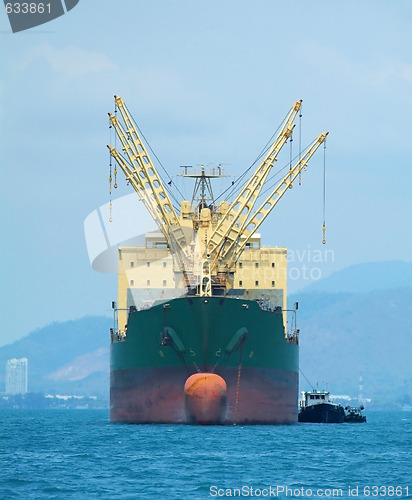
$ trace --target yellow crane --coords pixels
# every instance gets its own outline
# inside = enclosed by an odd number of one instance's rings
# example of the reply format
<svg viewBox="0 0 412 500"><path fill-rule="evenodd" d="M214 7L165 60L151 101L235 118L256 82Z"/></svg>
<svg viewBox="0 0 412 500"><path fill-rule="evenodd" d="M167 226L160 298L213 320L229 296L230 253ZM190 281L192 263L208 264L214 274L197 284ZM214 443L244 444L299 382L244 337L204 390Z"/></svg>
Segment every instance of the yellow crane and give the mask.
<svg viewBox="0 0 412 500"><path fill-rule="evenodd" d="M228 269L237 261L250 239L288 189L292 187L293 182L307 165L310 159L319 147L326 139L328 132L324 132L318 136L298 162L294 165L263 202L260 206L249 218L244 220L242 225L238 230L236 238L230 241L230 245L226 245L222 254L222 258L226 260L226 265ZM242 236L243 238L239 241Z"/></svg>
<svg viewBox="0 0 412 500"><path fill-rule="evenodd" d="M123 123L114 114L109 113L110 122L121 142L123 152L129 161L115 148L110 145L107 146L111 155L116 161L124 173L126 178L137 193L159 228L172 251L175 260L175 273L183 272L185 283L190 281L188 274L191 270L190 257L187 253L186 235L180 223L172 203L164 187L160 177L135 126L122 98L115 95L115 104L121 115Z"/></svg>
<svg viewBox="0 0 412 500"><path fill-rule="evenodd" d="M122 155L115 147L108 145L110 153L125 174L126 178L138 194L164 236L174 260L175 283L177 287L197 288L197 293L204 295L212 295L214 286L221 288L231 288L237 261L254 234L296 178L306 166L317 149L325 140L328 132L321 133L299 160L287 173L258 207L254 210L274 164L280 151L293 132L294 120L301 108L302 100L295 102L284 120L276 137L265 157L232 203L222 202L218 205L202 203L195 205L185 199L181 202L179 215L175 210L159 175L150 157L122 98L115 95L115 104L121 115L121 121L115 114L109 113L110 121L122 145ZM204 183L207 177L203 168L197 178Z"/></svg>
<svg viewBox="0 0 412 500"><path fill-rule="evenodd" d="M278 154L287 140L292 134L294 126L293 121L300 109L302 101L300 100L295 102L283 123L270 149L265 158L255 171L249 180L229 207L226 217L220 220L212 234L208 243L208 258L214 256L218 257L222 250L221 243L236 239L239 233L239 229L248 217L252 210L272 168L277 159Z"/></svg>

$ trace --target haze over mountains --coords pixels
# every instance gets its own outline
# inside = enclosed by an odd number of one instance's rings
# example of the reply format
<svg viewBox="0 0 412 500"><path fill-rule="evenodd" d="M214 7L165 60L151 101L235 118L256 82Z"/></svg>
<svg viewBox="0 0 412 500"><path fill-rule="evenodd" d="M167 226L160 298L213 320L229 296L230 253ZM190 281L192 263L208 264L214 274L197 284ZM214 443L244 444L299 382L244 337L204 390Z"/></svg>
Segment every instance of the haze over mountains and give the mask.
<svg viewBox="0 0 412 500"><path fill-rule="evenodd" d="M329 277L312 284L289 298L299 301L298 321L301 331L300 348L301 387L305 390L318 384L321 389L326 385L333 394L348 394L354 397L359 396L361 376L362 378L362 396L384 405L410 404L412 400L412 263L399 261L373 262L351 266L333 274Z"/></svg>
<svg viewBox="0 0 412 500"><path fill-rule="evenodd" d="M107 397L109 385L109 346L110 338L109 329L112 325L113 319L101 316L88 316L77 320L53 323L35 331L13 343L0 348L0 367L4 367L0 372L0 392L5 391L5 366L7 359L24 357L28 358L29 391L51 394L97 395Z"/></svg>
<svg viewBox="0 0 412 500"><path fill-rule="evenodd" d="M311 285L289 297L289 304L299 301L298 326L301 330L300 343L301 390L306 390L318 383L321 388L326 384L333 394L348 394L355 397L359 394L359 377L363 378L363 397L370 398L377 406L396 407L412 403L412 263L393 261L389 262L359 264L349 267ZM29 358L29 391L54 394L96 395L108 399L109 381L109 331L113 318L88 316L77 320L54 323L32 332L24 338L0 348L0 393L5 389L5 364L7 359L25 357Z"/></svg>
<svg viewBox="0 0 412 500"><path fill-rule="evenodd" d="M344 292L351 293L366 293L371 291L392 289L402 287L412 287L412 262L396 261L388 261L386 262L371 262L358 264L350 266L344 269L333 273L328 277L314 282L308 286L301 290L301 292L307 292L318 291L336 293Z"/></svg>

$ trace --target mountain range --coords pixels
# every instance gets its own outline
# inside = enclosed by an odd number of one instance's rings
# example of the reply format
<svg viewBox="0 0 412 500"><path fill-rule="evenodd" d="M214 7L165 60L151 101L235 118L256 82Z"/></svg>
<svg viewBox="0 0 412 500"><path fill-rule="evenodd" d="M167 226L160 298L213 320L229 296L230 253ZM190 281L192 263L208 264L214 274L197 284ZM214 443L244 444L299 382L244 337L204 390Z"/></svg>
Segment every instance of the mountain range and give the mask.
<svg viewBox="0 0 412 500"><path fill-rule="evenodd" d="M360 389L364 398L369 398L380 407L394 407L412 403L412 270L412 263L393 261L389 262L359 264L342 270L305 288L289 297L289 303L298 302L297 320L300 331L300 347L301 389L306 390L319 384L322 389L326 384L332 393L358 396ZM13 343L0 347L0 367L5 367L7 359L26 357L29 361L29 391L50 394L95 395L108 401L109 379L109 329L113 323L113 318L102 316L88 316L76 320L54 323L34 331ZM5 390L5 369L0 369L0 392Z"/></svg>
<svg viewBox="0 0 412 500"><path fill-rule="evenodd" d="M319 291L335 293L345 292L350 293L366 293L371 291L392 289L402 287L412 287L412 262L393 260L395 261L377 262L370 262L352 265L334 273L323 279L313 282L301 291L306 292Z"/></svg>
<svg viewBox="0 0 412 500"><path fill-rule="evenodd" d="M110 335L109 330L113 323L113 319L102 316L88 316L76 320L61 322L55 322L34 331L13 343L0 348L0 366L5 367L7 359L24 357L28 358L29 391L47 394L96 395L107 399L109 383L109 349ZM5 369L0 371L0 392L5 391Z"/></svg>

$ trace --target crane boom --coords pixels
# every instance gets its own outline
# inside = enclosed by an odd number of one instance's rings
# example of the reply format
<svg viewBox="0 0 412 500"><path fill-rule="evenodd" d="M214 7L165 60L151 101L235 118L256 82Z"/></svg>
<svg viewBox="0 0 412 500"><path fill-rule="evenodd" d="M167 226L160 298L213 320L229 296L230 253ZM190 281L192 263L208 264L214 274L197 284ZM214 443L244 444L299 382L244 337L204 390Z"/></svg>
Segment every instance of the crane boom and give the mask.
<svg viewBox="0 0 412 500"><path fill-rule="evenodd" d="M138 183L151 195L155 204L155 208L161 217L167 225L178 225L178 218L172 204L153 163L139 135L131 117L121 97L115 95L115 103L121 114L126 128L126 132L122 127L117 117L113 114L109 113L111 123L114 127L118 136L122 143L123 149L127 155L130 161L136 167L129 175L128 181L132 175Z"/></svg>
<svg viewBox="0 0 412 500"><path fill-rule="evenodd" d="M137 193L139 197L163 234L165 234L165 227L164 220L154 206L151 200L148 192L139 180L138 169L128 163L119 152L116 148L109 145L107 146L111 155L115 160L122 170L127 180L132 186Z"/></svg>
<svg viewBox="0 0 412 500"><path fill-rule="evenodd" d="M294 126L293 122L302 105L302 100L298 100L294 104L285 119L270 149L265 158L236 198L229 207L226 217L221 219L210 237L207 248L207 257L216 260L223 249L228 238L233 240L237 238L240 229L249 216L254 206L273 165L277 160L277 156L283 146L292 133Z"/></svg>
<svg viewBox="0 0 412 500"><path fill-rule="evenodd" d="M126 178L135 190L159 228L176 258L176 263L180 271L184 273L186 282L190 281L186 275L193 266L186 241L191 240L191 233L182 229L178 217L171 202L160 177L139 135L131 117L121 97L115 95L115 102L122 116L125 129L115 114L109 113L110 120L121 142L123 151L127 156L128 162L115 147L108 145L110 153L124 173Z"/></svg>
<svg viewBox="0 0 412 500"><path fill-rule="evenodd" d="M299 174L307 165L310 159L319 147L326 139L328 132L324 132L318 136L298 162L294 165L272 191L271 193L254 213L249 220L245 221L239 232L237 240L230 240L229 245L225 246L224 250L221 255L222 259L227 259L226 264L228 270L238 259L252 236L263 222L285 193L287 189L292 187L293 182ZM245 237L240 239L241 235Z"/></svg>

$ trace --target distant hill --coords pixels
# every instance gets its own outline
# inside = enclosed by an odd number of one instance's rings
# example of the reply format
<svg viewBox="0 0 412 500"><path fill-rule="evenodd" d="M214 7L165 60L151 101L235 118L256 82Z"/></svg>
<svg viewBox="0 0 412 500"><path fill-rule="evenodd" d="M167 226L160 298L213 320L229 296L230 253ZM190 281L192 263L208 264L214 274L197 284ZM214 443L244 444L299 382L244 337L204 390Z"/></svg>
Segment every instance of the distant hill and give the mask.
<svg viewBox="0 0 412 500"><path fill-rule="evenodd" d="M410 404L412 400L412 365L410 358L412 351L412 262L396 261L372 262L353 265L332 274L328 277L313 283L289 297L289 303L299 301L298 322L301 330L300 345L301 386L304 390L310 386L305 377L315 386L317 382L321 387L327 383L332 393L349 393L354 396L358 396L360 375L363 380L363 395L377 400L381 403L399 401Z"/></svg>
<svg viewBox="0 0 412 500"><path fill-rule="evenodd" d="M291 299L299 302L298 325L301 329L300 342L300 351L301 385L304 390L310 388L305 376L314 387L318 381L321 388L327 383L332 393L358 395L359 390L359 376L363 377L363 395L382 402L404 399L407 403L412 397L412 365L411 361L412 347L412 288L397 288L390 290L381 290L365 293L345 293L307 292L294 295Z"/></svg>
<svg viewBox="0 0 412 500"><path fill-rule="evenodd" d="M328 277L318 281L314 282L301 290L301 292L305 292L320 291L336 293L344 292L351 293L364 293L372 291L390 289L401 287L412 287L412 262L396 261L387 261L385 262L370 262L353 265L333 273Z"/></svg>
<svg viewBox="0 0 412 500"><path fill-rule="evenodd" d="M60 393L80 395L107 395L109 384L109 329L113 322L109 317L88 316L77 320L62 322L56 322L34 331L13 343L0 348L0 392L5 391L5 366L7 359L27 357L29 361L29 391L55 394Z"/></svg>

